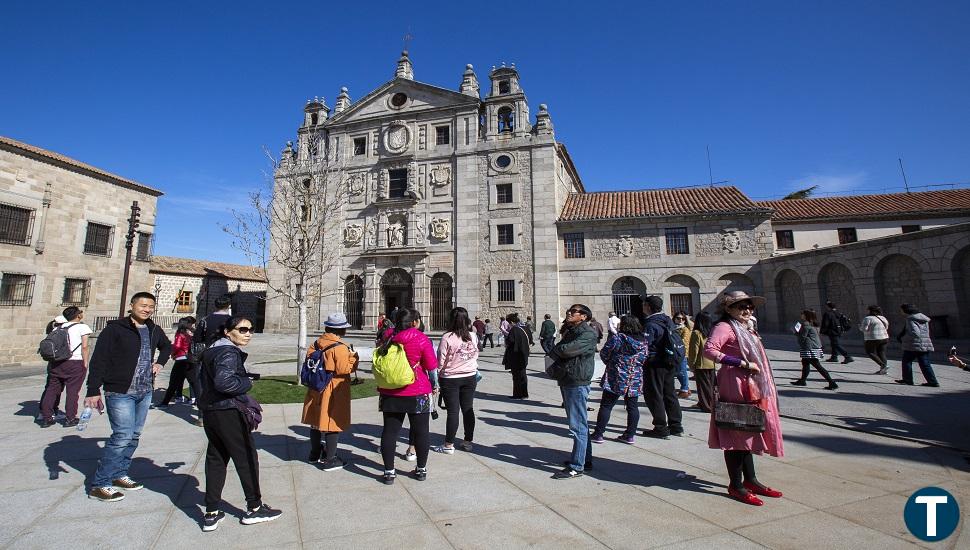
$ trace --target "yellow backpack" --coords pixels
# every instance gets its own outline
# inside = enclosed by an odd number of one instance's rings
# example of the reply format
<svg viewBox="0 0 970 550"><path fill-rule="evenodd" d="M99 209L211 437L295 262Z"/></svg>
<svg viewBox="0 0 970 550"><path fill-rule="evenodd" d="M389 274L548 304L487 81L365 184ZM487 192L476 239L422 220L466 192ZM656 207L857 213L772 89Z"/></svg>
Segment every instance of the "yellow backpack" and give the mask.
<svg viewBox="0 0 970 550"><path fill-rule="evenodd" d="M376 349L372 359L373 366L372 373L379 389L398 389L414 383L415 379L414 369L410 365L402 345L398 344L392 344L384 355L379 354Z"/></svg>

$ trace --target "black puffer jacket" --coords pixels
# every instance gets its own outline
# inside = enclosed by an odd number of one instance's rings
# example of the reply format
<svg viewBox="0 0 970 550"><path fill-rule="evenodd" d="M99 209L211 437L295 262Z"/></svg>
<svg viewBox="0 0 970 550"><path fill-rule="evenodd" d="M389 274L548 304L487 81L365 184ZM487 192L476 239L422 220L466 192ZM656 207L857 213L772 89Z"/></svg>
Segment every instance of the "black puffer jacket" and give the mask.
<svg viewBox="0 0 970 550"><path fill-rule="evenodd" d="M221 338L203 353L202 360L202 369L200 374L201 394L198 400L199 410L219 410L236 408L236 397L246 394L253 386L245 368L245 360L249 356L227 338Z"/></svg>

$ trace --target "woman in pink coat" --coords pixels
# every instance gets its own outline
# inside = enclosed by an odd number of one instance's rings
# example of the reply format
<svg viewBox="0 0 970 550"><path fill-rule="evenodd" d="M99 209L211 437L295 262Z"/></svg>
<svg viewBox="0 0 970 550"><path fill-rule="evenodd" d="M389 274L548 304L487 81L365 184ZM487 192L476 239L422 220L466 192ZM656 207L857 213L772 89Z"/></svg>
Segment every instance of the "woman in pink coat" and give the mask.
<svg viewBox="0 0 970 550"><path fill-rule="evenodd" d="M704 356L722 365L717 375L718 400L730 403L750 403L758 405L765 413L765 431L761 433L732 430L717 427L712 414L709 436L709 448L723 450L730 481L728 495L744 503L760 506L764 503L756 495L778 498L783 494L762 484L756 477L753 456L765 453L777 457L783 456L783 445L776 392L771 367L759 336L749 322L757 305L763 305L766 299L756 296L748 296L744 291L731 291L724 294L719 305L722 316L712 331L705 345Z"/></svg>

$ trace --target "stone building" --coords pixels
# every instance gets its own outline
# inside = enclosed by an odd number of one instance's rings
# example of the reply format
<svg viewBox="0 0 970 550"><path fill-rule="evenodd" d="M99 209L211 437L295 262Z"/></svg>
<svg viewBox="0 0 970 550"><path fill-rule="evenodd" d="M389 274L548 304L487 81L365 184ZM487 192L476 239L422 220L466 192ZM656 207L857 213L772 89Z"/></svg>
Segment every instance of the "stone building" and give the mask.
<svg viewBox="0 0 970 550"><path fill-rule="evenodd" d="M153 291L159 299L155 319L158 324L168 328L177 324L178 319L187 316L201 318L215 310L214 301L227 294L231 300L232 313L251 317L256 331L261 331L264 322L266 301L266 280L262 269L241 265L182 258L155 256L151 262L150 272L153 277Z"/></svg>
<svg viewBox="0 0 970 550"><path fill-rule="evenodd" d="M131 204L136 200L141 208L138 232L134 247L127 294L150 289L149 264L156 217L156 200L162 193L155 189L56 153L0 136L0 309L0 366L38 361L36 351L47 323L69 305L79 306L85 311L86 321L94 327L99 318L117 317L122 300L121 289L126 252L125 243Z"/></svg>

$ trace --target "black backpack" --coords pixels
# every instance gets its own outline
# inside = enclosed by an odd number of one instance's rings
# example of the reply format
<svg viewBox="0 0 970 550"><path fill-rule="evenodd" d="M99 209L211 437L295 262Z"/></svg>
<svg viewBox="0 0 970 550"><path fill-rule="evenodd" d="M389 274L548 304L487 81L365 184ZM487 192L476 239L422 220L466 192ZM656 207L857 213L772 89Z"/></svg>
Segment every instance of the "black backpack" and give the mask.
<svg viewBox="0 0 970 550"><path fill-rule="evenodd" d="M40 343L38 348L38 352L45 361L52 362L60 362L69 359L80 344L71 350L68 328L79 323L72 323L63 325L55 329L44 338Z"/></svg>
<svg viewBox="0 0 970 550"><path fill-rule="evenodd" d="M680 368L686 356L686 351L684 343L681 337L665 326L663 336L658 343L657 360L659 366L669 368Z"/></svg>
<svg viewBox="0 0 970 550"><path fill-rule="evenodd" d="M852 327L852 323L850 318L844 314L840 312L838 318L838 327L840 332L843 333L850 331Z"/></svg>

